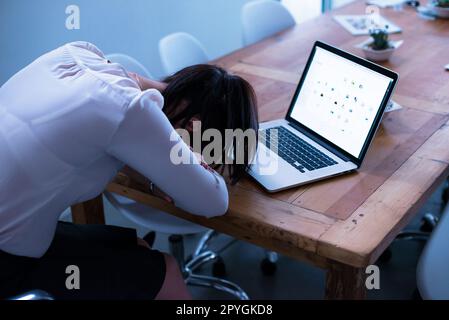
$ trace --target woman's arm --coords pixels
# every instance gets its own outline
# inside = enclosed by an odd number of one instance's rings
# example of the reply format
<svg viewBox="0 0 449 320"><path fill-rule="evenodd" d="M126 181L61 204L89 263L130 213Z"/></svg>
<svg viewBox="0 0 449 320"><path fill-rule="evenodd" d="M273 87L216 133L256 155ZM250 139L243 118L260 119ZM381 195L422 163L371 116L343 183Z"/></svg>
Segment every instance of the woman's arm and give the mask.
<svg viewBox="0 0 449 320"><path fill-rule="evenodd" d="M160 108L163 102L161 94L155 90L149 90L142 93L139 98L131 105L111 141L108 153L135 169L156 184L162 191L173 199L175 205L194 214L210 217L221 215L227 211L228 205L228 196L227 187L222 177L217 173L203 167L187 145L179 138L174 141L170 139L174 130L170 123ZM189 164L175 164L170 157L174 147L189 159Z"/></svg>

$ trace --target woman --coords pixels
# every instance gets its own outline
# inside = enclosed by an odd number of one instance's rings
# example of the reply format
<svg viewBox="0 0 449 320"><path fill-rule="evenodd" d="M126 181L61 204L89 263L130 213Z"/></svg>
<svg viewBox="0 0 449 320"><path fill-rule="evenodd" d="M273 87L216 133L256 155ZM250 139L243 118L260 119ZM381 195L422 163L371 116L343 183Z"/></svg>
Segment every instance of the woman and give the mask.
<svg viewBox="0 0 449 320"><path fill-rule="evenodd" d="M0 297L6 297L33 289L44 289L58 299L170 299L175 298L186 299L190 297L174 259L150 248L143 240L137 239L135 230L109 226L79 226L58 222L59 215L69 206L92 198L100 194L123 166L128 165L151 181L179 207L194 214L210 217L225 214L228 204L228 194L224 179L204 164L200 162L181 139L172 142L173 127L189 129L193 120L201 120L203 130L214 127L223 133L226 128L257 129L257 117L254 94L249 84L239 77L230 75L220 68L211 66L196 66L185 69L161 82L156 82L128 72L119 65L109 62L98 48L89 43L75 41L42 56L10 79L0 90ZM68 290L66 268L72 265L79 267L80 289ZM191 159L190 164L175 165L170 158L170 152L175 145ZM234 183L241 177L249 165L247 160L244 164L231 164L228 173Z"/></svg>

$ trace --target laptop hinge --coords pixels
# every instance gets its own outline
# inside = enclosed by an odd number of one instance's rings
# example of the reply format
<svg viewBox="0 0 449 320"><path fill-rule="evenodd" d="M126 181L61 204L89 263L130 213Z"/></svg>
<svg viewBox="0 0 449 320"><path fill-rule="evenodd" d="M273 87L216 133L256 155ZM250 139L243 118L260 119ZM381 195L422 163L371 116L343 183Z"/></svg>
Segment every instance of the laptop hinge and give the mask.
<svg viewBox="0 0 449 320"><path fill-rule="evenodd" d="M300 131L301 133L305 135L312 140L317 143L321 146L325 148L332 153L336 155L340 158L346 162L350 162L351 160L342 153L331 146L320 140L308 133L303 130L292 122L288 122L288 124L296 130Z"/></svg>

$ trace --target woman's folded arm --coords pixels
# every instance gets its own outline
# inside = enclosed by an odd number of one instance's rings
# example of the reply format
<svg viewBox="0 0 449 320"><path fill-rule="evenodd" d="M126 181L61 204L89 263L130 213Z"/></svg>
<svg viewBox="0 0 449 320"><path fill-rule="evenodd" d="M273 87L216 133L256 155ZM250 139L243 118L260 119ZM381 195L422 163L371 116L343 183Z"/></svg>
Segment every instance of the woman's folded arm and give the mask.
<svg viewBox="0 0 449 320"><path fill-rule="evenodd" d="M132 103L120 125L113 137L107 151L111 155L135 169L149 179L171 198L176 206L193 214L209 217L217 216L226 213L228 206L228 191L224 180L218 173L204 168L186 144L175 134L172 126L162 111L163 98L157 90L148 90ZM173 159L177 155L182 155L183 163L178 164L180 159Z"/></svg>

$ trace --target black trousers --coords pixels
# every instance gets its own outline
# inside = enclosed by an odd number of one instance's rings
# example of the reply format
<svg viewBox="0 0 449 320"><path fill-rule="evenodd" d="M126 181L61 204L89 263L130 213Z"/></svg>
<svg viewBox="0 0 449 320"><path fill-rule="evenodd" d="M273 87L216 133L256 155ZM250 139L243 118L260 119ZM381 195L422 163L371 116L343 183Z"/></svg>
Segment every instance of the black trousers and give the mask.
<svg viewBox="0 0 449 320"><path fill-rule="evenodd" d="M166 269L163 253L137 245L137 238L136 231L132 229L102 225L76 225L59 221L55 236L50 247L44 256L40 258L33 258L17 256L0 251L0 300L28 291L38 289L46 291L58 300L127 299L154 299L160 290L164 281ZM79 289L76 288L79 283Z"/></svg>

